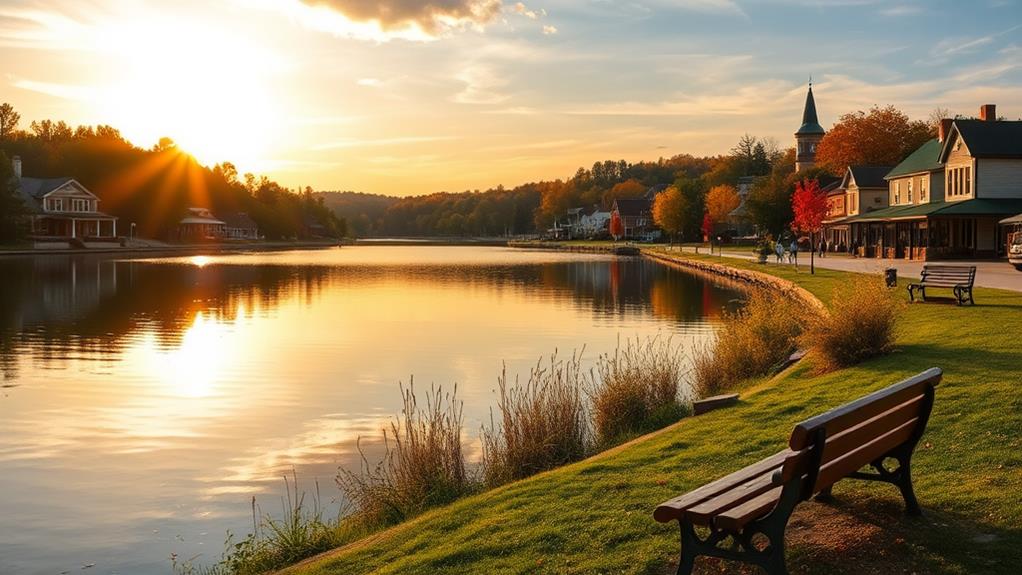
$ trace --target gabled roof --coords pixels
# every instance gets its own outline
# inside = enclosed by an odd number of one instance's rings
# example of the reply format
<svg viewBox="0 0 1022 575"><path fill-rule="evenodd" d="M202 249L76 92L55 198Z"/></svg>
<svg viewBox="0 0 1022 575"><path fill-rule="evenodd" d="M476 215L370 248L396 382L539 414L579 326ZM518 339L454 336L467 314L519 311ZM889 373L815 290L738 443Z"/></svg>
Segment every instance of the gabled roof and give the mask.
<svg viewBox="0 0 1022 575"><path fill-rule="evenodd" d="M941 143L937 138L933 138L922 145L891 170L886 177L887 180L912 174L925 173L939 170L943 168L943 164L940 159L941 151L942 147Z"/></svg>
<svg viewBox="0 0 1022 575"><path fill-rule="evenodd" d="M630 216L637 217L647 215L651 211L652 205L651 199L643 198L624 198L615 200L614 207L621 217Z"/></svg>
<svg viewBox="0 0 1022 575"><path fill-rule="evenodd" d="M939 158L940 162L946 162L947 157L951 150L951 142L960 137L965 143L972 157L983 158L1022 158L1022 121L955 120L951 130L943 145Z"/></svg>
<svg viewBox="0 0 1022 575"><path fill-rule="evenodd" d="M223 217L222 219L227 227L243 229L258 229L258 226L254 220L245 212L237 212Z"/></svg>
<svg viewBox="0 0 1022 575"><path fill-rule="evenodd" d="M42 199L48 194L60 188L69 183L73 183L79 188L91 196L96 197L79 183L70 177L50 178L39 178L23 177L15 181L19 195L28 209L34 212L42 212Z"/></svg>
<svg viewBox="0 0 1022 575"><path fill-rule="evenodd" d="M841 187L847 188L849 185L853 184L860 188L885 188L889 187L884 178L891 170L891 166L849 166L842 181Z"/></svg>
<svg viewBox="0 0 1022 575"><path fill-rule="evenodd" d="M825 130L819 123L811 85L810 83L806 98L801 126L795 135L825 134Z"/></svg>

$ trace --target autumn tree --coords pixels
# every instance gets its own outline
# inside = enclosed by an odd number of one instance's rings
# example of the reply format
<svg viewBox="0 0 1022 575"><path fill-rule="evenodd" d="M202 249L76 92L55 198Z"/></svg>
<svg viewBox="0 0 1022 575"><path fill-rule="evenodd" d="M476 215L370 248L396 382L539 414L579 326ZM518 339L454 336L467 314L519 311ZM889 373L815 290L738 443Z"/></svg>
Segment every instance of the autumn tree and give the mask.
<svg viewBox="0 0 1022 575"><path fill-rule="evenodd" d="M822 223L826 216L828 209L826 192L822 191L817 179L803 179L796 183L795 189L792 199L792 211L794 216L791 228L797 233L808 233L810 238L811 273L815 273L814 263L815 245L815 235L822 230Z"/></svg>
<svg viewBox="0 0 1022 575"><path fill-rule="evenodd" d="M609 223L609 232L615 240L616 240L623 236L624 232L624 225L619 213L615 211L611 214L611 219Z"/></svg>
<svg viewBox="0 0 1022 575"><path fill-rule="evenodd" d="M608 191L604 195L602 199L603 206L608 209L612 207L615 200L619 199L638 198L646 194L648 188L636 179L629 179L616 184Z"/></svg>
<svg viewBox="0 0 1022 575"><path fill-rule="evenodd" d="M19 238L24 230L23 221L24 207L15 187L12 167L5 153L0 149L0 243L13 241Z"/></svg>
<svg viewBox="0 0 1022 575"><path fill-rule="evenodd" d="M716 224L725 221L728 215L741 204L741 200L737 191L733 186L727 185L717 185L709 190L706 197L706 213L709 217L712 223Z"/></svg>
<svg viewBox="0 0 1022 575"><path fill-rule="evenodd" d="M920 146L936 135L936 125L923 121L910 121L907 115L892 106L882 108L875 106L869 112L861 111L844 114L819 143L816 156L817 163L829 169L831 173L838 174L850 165L871 165L880 166L897 164Z"/></svg>
<svg viewBox="0 0 1022 575"><path fill-rule="evenodd" d="M0 140L4 140L13 135L20 121L20 114L15 110L11 104L6 103L0 104Z"/></svg>
<svg viewBox="0 0 1022 575"><path fill-rule="evenodd" d="M664 191L656 195L653 202L652 215L654 223L666 232L672 237L676 237L685 232L688 222L691 218L691 205L682 190L675 186L670 186Z"/></svg>

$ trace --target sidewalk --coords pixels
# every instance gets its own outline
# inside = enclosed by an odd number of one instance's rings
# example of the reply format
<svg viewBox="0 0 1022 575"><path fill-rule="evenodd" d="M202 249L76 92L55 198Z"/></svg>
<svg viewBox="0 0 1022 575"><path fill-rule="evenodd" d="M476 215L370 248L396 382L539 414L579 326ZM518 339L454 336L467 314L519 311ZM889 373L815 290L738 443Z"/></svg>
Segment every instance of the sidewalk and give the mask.
<svg viewBox="0 0 1022 575"><path fill-rule="evenodd" d="M904 278L919 278L923 262L869 258L855 258L845 255L829 255L823 258L816 256L815 265L820 268L861 273L880 273L884 270L892 267L897 269L900 283L904 283ZM1006 262L1002 261L955 261L950 263L956 265L973 265L977 267L976 280L977 286L1022 292L1022 273ZM724 248L723 257L750 260L756 259L749 248L744 250ZM798 259L800 269L809 270L809 252L800 252ZM793 265L788 263L776 264L775 257L771 255L766 266ZM683 253L695 253L695 249L689 246L680 248ZM705 247L700 247L699 254L709 253Z"/></svg>

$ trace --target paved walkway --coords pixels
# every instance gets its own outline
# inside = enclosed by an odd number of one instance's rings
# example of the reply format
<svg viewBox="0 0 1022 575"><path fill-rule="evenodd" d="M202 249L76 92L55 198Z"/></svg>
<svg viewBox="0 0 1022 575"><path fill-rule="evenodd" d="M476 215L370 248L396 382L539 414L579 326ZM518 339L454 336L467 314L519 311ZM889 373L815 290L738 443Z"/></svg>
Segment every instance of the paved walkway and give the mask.
<svg viewBox="0 0 1022 575"><path fill-rule="evenodd" d="M845 255L829 255L815 258L816 266L822 268L863 273L879 273L890 267L897 268L899 278L919 278L923 262L866 258L855 258ZM1017 270L1005 261L953 261L954 265L973 265L977 266L976 285L981 286L1022 292L1022 271ZM723 257L755 260L750 248L742 250L724 248ZM809 265L809 253L799 253L799 268L808 271ZM771 254L767 266L792 264L777 264L775 257ZM686 245L682 250L686 253L694 253L695 249ZM706 254L708 249L699 247L699 253Z"/></svg>

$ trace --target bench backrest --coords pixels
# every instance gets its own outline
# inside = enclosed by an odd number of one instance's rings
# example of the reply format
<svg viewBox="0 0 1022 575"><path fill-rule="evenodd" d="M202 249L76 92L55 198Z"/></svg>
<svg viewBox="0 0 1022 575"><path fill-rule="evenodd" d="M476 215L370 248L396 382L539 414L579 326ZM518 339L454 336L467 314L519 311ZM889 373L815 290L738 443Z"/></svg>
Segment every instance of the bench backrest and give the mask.
<svg viewBox="0 0 1022 575"><path fill-rule="evenodd" d="M925 264L922 271L922 281L946 281L973 284L976 271L976 266L941 265Z"/></svg>
<svg viewBox="0 0 1022 575"><path fill-rule="evenodd" d="M785 479L804 475L813 481L807 497L822 490L904 444L917 441L923 432L932 407L935 387L941 379L942 371L938 368L932 368L922 373L795 425L789 441L793 456L786 461L783 473Z"/></svg>

